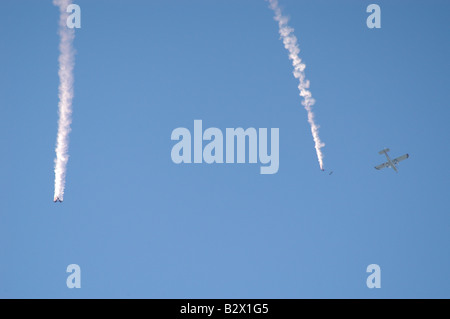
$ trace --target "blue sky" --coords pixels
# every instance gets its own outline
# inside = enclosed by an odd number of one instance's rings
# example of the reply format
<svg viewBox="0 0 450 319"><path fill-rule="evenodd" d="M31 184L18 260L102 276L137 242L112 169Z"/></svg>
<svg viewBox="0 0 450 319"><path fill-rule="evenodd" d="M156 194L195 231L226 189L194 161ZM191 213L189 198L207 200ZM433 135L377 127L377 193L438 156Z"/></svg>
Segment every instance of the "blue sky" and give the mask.
<svg viewBox="0 0 450 319"><path fill-rule="evenodd" d="M51 1L5 1L0 2L0 152L0 298L449 298L449 170L445 161L449 158L449 50L448 1L310 1L279 0L284 14L289 16L296 35L316 103L314 109L322 140L326 143L324 165L333 175L319 170L310 131L287 53L280 40L272 12L264 0L240 1L76 1L82 12L82 27L76 31L75 94L65 197L63 204L53 204L53 164L57 129L58 45L57 25L59 14ZM171 131L180 126L193 130L194 119L202 119L204 128L280 128L280 166L277 175L259 175L260 164L174 164L171 159ZM374 166L385 161L377 152L387 146L394 157L408 152L411 158L399 164L399 174L390 169L375 171ZM381 5L381 29L366 28L366 7L372 2ZM81 268L81 289L66 288L66 266L77 263ZM381 266L381 289L368 289L366 267L375 263Z"/></svg>

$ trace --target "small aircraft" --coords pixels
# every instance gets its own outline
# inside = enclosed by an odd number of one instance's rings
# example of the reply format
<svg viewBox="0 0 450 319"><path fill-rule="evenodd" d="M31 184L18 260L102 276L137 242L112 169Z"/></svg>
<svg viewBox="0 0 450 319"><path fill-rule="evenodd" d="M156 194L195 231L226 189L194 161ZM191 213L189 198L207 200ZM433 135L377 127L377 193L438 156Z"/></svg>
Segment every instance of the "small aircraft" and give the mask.
<svg viewBox="0 0 450 319"><path fill-rule="evenodd" d="M409 158L409 154L405 154L392 160L390 158L387 153L387 152L391 151L387 148L382 150L379 152L380 155L385 154L386 157L388 161L375 167L378 170L380 170L386 167L391 167L398 173L397 167L394 165L396 165L401 161L405 160L405 159Z"/></svg>
<svg viewBox="0 0 450 319"><path fill-rule="evenodd" d="M57 202L61 202L62 204L62 200L58 197L55 197L54 200L55 204Z"/></svg>

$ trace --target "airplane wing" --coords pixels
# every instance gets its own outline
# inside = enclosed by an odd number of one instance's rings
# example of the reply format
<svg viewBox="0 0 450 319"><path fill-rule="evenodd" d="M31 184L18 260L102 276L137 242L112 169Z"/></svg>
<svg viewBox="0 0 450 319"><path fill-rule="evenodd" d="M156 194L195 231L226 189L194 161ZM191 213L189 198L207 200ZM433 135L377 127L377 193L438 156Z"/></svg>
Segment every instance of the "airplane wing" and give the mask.
<svg viewBox="0 0 450 319"><path fill-rule="evenodd" d="M405 154L405 155L399 157L392 160L393 163L396 164L399 162L404 160L408 158L409 156L409 154Z"/></svg>
<svg viewBox="0 0 450 319"><path fill-rule="evenodd" d="M385 163L379 165L375 167L377 170L380 170L384 168L389 166L389 162L385 162Z"/></svg>

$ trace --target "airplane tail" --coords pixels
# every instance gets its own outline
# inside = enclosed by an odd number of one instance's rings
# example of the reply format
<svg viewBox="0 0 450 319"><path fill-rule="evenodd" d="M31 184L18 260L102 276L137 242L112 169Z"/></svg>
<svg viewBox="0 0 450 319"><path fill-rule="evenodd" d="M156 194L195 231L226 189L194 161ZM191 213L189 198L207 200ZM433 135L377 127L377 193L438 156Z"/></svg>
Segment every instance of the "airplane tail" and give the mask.
<svg viewBox="0 0 450 319"><path fill-rule="evenodd" d="M380 155L384 154L390 151L390 149L388 148L386 148L380 151L379 152Z"/></svg>

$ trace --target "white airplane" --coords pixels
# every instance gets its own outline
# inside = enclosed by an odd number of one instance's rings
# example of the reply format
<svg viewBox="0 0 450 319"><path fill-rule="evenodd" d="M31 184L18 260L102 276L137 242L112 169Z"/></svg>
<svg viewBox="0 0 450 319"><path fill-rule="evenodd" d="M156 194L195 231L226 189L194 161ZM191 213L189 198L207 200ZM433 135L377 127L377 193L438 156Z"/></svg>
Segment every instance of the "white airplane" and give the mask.
<svg viewBox="0 0 450 319"><path fill-rule="evenodd" d="M397 173L398 171L396 165L401 161L405 160L405 159L409 158L409 154L406 154L391 160L387 153L387 152L391 151L387 148L382 150L379 152L380 155L385 154L386 157L388 161L375 167L378 170L380 170L386 167L392 167Z"/></svg>

